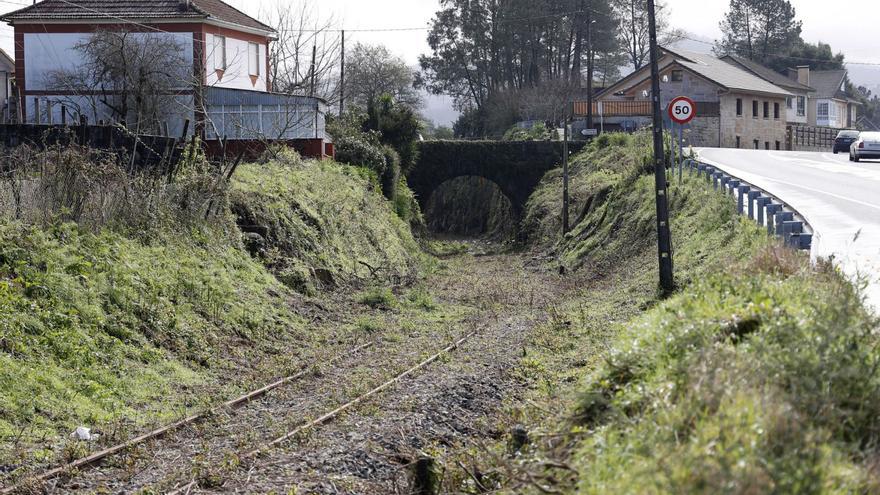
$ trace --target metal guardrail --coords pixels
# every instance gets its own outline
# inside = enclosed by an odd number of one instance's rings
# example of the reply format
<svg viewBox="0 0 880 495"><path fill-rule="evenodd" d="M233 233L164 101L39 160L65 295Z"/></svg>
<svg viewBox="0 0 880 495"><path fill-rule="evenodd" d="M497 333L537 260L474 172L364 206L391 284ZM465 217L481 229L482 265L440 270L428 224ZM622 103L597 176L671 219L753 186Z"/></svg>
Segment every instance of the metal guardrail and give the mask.
<svg viewBox="0 0 880 495"><path fill-rule="evenodd" d="M693 159L686 159L678 165L679 182L681 181L685 167L690 175L705 176L707 181L711 183L714 189L736 197L738 213L749 217L760 225L767 228L768 234L780 237L786 246L801 250L811 250L814 232L806 219L793 208L772 194L745 181L731 175L715 166L703 163Z"/></svg>

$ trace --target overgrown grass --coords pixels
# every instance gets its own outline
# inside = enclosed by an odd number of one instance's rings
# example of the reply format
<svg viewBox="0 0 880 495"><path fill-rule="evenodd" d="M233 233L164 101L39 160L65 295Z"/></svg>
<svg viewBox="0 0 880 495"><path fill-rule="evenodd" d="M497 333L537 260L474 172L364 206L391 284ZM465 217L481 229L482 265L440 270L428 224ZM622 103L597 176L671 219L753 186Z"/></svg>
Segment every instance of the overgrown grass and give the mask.
<svg viewBox="0 0 880 495"><path fill-rule="evenodd" d="M211 386L224 371L251 356L272 353L279 340L298 338L304 325L286 303L286 289L240 248L214 239L225 238L211 231L193 232L191 236L168 235L148 243L108 231L92 233L70 223L47 226L31 226L4 221L0 225L0 436L5 456L19 446L33 447L37 442L48 449L79 425L105 425L120 420L139 425L169 418L196 404L199 389Z"/></svg>
<svg viewBox="0 0 880 495"><path fill-rule="evenodd" d="M534 436L556 439L531 444L511 460L506 439L492 452L482 452L484 480L519 494L552 490L581 493L872 493L880 490L876 466L880 394L878 321L865 310L857 290L826 263L811 267L808 256L783 248L752 223L737 216L731 199L714 191L698 178L674 179L670 192L678 293L662 301L656 288L657 270L652 177L649 173L647 137L639 136L622 146L598 142L574 160L572 189L582 210L571 215L578 220L571 234L560 241L554 230L559 214L553 207L562 184L552 171L530 202L527 217L531 238L557 254L564 264L590 274L591 282L581 295L552 308L550 321L535 333L519 370L530 389L528 402L510 409L508 421L528 425ZM470 475L460 474L455 485L476 492Z"/></svg>
<svg viewBox="0 0 880 495"><path fill-rule="evenodd" d="M371 180L364 177L356 168L328 162L307 162L291 166L275 162L260 165L245 165L237 173L231 194L232 207L242 229L252 236L251 248L284 283L300 292L313 293L317 289L371 284L400 285L413 281L419 265L419 250L408 224L396 215L390 203L384 199Z"/></svg>
<svg viewBox="0 0 880 495"><path fill-rule="evenodd" d="M359 340L363 333L385 332L387 325L362 319L353 327L327 323L332 328L316 330L297 313L306 302L289 287L315 293L317 288L361 284L388 287L413 281L422 260L407 223L396 216L392 204L381 196L367 173L332 163L307 163L288 150L273 150L266 165L242 165L232 188L236 208L229 209L227 184L203 162L181 171L172 185L156 178L131 177L107 164L89 169L86 156L64 152L64 163L75 161L76 169L66 176L54 174L35 175L33 162L0 181L0 199L18 218L0 220L0 477L17 478L31 468L83 454L86 446L71 442L69 435L78 426L90 427L102 437L94 447L121 440L158 423L165 423L290 370L321 345L344 345L346 335ZM118 182L129 189L105 195ZM55 156L37 155L38 165ZM234 218L247 230L237 230Z"/></svg>

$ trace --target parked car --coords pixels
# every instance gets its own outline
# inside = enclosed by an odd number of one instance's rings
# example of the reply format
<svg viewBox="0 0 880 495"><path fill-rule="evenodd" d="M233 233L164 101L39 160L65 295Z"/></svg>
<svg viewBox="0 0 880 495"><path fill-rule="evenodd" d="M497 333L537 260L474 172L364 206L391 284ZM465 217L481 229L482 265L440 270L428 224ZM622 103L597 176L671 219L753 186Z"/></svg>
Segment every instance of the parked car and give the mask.
<svg viewBox="0 0 880 495"><path fill-rule="evenodd" d="M858 162L862 159L880 159L880 132L862 132L856 141L851 144L850 151L850 161Z"/></svg>
<svg viewBox="0 0 880 495"><path fill-rule="evenodd" d="M837 154L840 152L848 152L852 143L858 139L859 135L859 131L851 130L841 130L836 137L833 146L833 153Z"/></svg>

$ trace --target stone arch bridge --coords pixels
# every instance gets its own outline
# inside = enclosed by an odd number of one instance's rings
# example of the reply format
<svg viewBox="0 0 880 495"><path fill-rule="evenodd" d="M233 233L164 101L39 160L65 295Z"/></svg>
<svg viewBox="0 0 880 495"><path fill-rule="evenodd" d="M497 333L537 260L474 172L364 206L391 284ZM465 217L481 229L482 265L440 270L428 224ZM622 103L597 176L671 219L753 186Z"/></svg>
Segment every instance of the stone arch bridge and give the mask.
<svg viewBox="0 0 880 495"><path fill-rule="evenodd" d="M516 215L521 216L528 199L548 171L562 165L563 143L546 141L520 142L486 141L427 141L419 143L419 159L408 175L408 183L415 193L424 212L434 190L442 184L457 177L470 176L482 177L495 183L510 201ZM585 142L570 142L569 147L570 153L575 153L584 148Z"/></svg>

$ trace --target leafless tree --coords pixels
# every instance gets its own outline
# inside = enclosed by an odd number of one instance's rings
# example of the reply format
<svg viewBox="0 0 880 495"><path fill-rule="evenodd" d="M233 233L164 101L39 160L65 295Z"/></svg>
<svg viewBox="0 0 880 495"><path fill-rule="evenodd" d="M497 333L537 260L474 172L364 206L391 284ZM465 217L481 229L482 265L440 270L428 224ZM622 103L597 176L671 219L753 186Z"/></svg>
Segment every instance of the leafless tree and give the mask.
<svg viewBox="0 0 880 495"><path fill-rule="evenodd" d="M616 0L613 4L616 16L619 20L619 37L630 62L635 70L639 69L646 63L649 53L648 11L644 0ZM684 32L678 29L670 29L669 24L669 12L664 2L658 1L656 5L656 20L660 45L668 45L683 40Z"/></svg>
<svg viewBox="0 0 880 495"><path fill-rule="evenodd" d="M417 111L423 102L421 94L414 86L415 70L408 67L404 60L394 55L384 45L366 45L358 42L354 47L347 51L347 68L345 87L345 93L353 105L365 109L371 101L376 103L384 94L392 97L396 103L405 105Z"/></svg>
<svg viewBox="0 0 880 495"><path fill-rule="evenodd" d="M341 34L338 30L336 18L329 16L321 19L314 5L308 0L296 0L290 3L277 3L274 10L263 12L262 17L269 19L277 31L277 40L271 43L269 52L270 62L270 77L275 91L293 94L319 96L332 105L338 104L339 94L339 65L341 54Z"/></svg>
<svg viewBox="0 0 880 495"><path fill-rule="evenodd" d="M74 47L82 56L83 63L76 68L56 70L48 75L48 87L66 95L65 103L83 115L92 115L95 120L105 117L118 123L125 122L128 128L138 133L159 133L169 114L175 111L175 96L193 89L192 65L185 57L185 49L174 37L159 33L148 33L125 30L99 30Z"/></svg>

